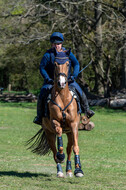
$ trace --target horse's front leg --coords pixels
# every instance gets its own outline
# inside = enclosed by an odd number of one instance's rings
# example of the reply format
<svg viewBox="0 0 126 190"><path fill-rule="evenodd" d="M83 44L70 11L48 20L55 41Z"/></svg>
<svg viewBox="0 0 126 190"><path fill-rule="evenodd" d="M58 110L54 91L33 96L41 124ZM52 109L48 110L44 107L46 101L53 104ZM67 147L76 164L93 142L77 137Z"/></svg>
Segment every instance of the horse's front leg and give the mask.
<svg viewBox="0 0 126 190"><path fill-rule="evenodd" d="M57 165L57 177L64 177L64 176L61 165L60 164L59 162L58 164L57 156L56 141L56 135L47 130L45 130L46 135L48 142L49 145L53 153L53 156L55 161Z"/></svg>
<svg viewBox="0 0 126 190"><path fill-rule="evenodd" d="M65 160L65 154L63 152L63 144L62 133L62 129L60 123L56 120L52 120L52 126L55 130L57 137L57 146L58 150L57 155L57 163L63 163Z"/></svg>
<svg viewBox="0 0 126 190"><path fill-rule="evenodd" d="M52 126L55 131L55 132L57 136L57 145L58 151L56 155L57 170L57 177L64 177L64 176L60 162L61 163L63 163L65 159L65 154L63 152L63 144L62 133L62 129L60 123L56 120L52 120Z"/></svg>
<svg viewBox="0 0 126 190"><path fill-rule="evenodd" d="M83 174L84 176L82 169L81 171L81 166L79 153L78 138L78 123L73 123L72 126L73 140L73 149L75 156L75 168L74 175L77 177L83 177Z"/></svg>

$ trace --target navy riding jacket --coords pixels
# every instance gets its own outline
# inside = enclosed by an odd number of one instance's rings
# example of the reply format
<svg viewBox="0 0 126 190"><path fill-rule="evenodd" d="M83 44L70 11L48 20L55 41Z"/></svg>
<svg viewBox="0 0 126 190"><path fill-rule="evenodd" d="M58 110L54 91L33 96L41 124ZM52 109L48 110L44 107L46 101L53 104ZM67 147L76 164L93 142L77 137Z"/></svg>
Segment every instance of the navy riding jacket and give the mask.
<svg viewBox="0 0 126 190"><path fill-rule="evenodd" d="M54 63L55 57L54 52L54 48L52 48L48 50L47 51L44 55L41 61L40 66L40 72L44 79L44 83L48 83L46 82L50 80L50 79L54 80ZM80 68L79 63L76 58L73 54L74 53L70 52L69 57L70 63L68 75L68 79L71 75L75 78L77 78L78 74L79 74L79 70ZM71 69L73 66L73 71L71 74ZM62 47L63 51L64 50L66 49Z"/></svg>

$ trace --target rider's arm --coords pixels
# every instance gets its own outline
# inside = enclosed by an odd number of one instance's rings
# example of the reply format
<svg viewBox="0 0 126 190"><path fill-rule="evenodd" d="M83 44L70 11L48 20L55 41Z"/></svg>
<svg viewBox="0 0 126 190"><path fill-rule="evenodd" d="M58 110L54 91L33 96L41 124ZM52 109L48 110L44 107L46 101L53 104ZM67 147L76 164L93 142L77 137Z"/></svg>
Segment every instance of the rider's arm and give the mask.
<svg viewBox="0 0 126 190"><path fill-rule="evenodd" d="M78 61L72 52L70 52L69 58L70 58L73 69L73 74L74 78L77 78L79 73L80 66Z"/></svg>
<svg viewBox="0 0 126 190"><path fill-rule="evenodd" d="M49 53L45 53L41 61L40 65L39 69L40 67L40 72L43 77L47 82L50 78L45 68L46 68L46 67L50 60L50 54Z"/></svg>

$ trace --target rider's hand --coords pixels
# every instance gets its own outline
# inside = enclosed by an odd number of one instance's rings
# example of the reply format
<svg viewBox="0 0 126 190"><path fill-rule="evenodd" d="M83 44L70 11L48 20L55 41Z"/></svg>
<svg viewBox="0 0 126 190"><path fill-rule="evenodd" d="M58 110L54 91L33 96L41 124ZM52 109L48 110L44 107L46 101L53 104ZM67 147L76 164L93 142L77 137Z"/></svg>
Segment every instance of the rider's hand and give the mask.
<svg viewBox="0 0 126 190"><path fill-rule="evenodd" d="M54 82L52 79L48 79L47 82L47 84L52 84L53 86Z"/></svg>
<svg viewBox="0 0 126 190"><path fill-rule="evenodd" d="M75 78L74 80L74 76L70 76L68 80L70 82L74 82Z"/></svg>

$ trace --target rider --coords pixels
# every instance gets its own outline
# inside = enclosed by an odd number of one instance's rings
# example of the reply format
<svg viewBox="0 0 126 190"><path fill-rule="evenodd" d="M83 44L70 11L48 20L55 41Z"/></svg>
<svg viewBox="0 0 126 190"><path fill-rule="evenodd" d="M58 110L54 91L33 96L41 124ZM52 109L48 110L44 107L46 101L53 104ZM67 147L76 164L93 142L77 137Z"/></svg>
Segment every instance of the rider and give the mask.
<svg viewBox="0 0 126 190"><path fill-rule="evenodd" d="M54 59L55 61L54 49L55 49L59 52L66 50L63 46L62 48L62 44L64 40L63 34L59 32L55 32L51 35L50 39L51 45L52 43L52 48L48 50L47 51L44 55L41 61L40 66L40 72L42 76L44 79L44 83L41 89L40 96L39 94L37 105L37 116L35 117L33 122L41 125L42 120L42 116L44 116L44 108L45 96L46 98L53 85L54 81ZM69 57L70 62L70 66L69 70L68 79L70 79L70 82L68 82L69 86L70 86L74 87L79 95L80 99L82 113L86 113L84 114L89 118L93 116L94 114L94 112L93 111L89 109L88 101L85 94L80 87L75 81L75 80L78 76L79 72L79 63L76 58L73 54L74 53L70 52ZM73 68L73 73L70 72L72 66Z"/></svg>

